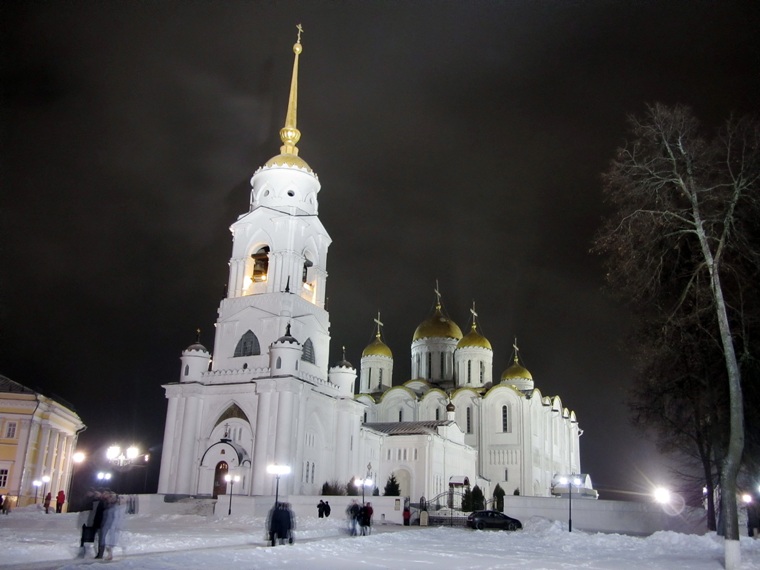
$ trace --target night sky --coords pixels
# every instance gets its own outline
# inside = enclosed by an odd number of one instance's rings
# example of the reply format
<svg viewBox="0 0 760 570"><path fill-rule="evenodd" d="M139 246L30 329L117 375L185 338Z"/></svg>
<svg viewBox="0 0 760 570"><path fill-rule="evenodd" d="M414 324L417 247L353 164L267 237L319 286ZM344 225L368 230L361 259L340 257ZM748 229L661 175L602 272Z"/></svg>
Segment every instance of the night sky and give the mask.
<svg viewBox="0 0 760 570"><path fill-rule="evenodd" d="M373 339L376 312L381 310L386 342L394 352L394 384L409 380L411 335L433 308L435 280L439 280L445 309L466 333L471 303L476 302L482 332L494 346L494 378L509 365L514 337L542 395L558 396L580 419L582 464L604 499L648 490L649 481L668 482L664 459L629 425L625 397L634 375L625 345L629 319L626 309L604 292L602 260L588 251L604 212L600 176L626 135L628 114L641 114L647 103L686 104L708 125L757 109L760 98L760 8L753 2L287 2L2 2L2 41L2 245L0 251L0 374L71 403L87 425L79 446L97 456L113 441L160 450L166 406L162 384L179 380L180 354L201 327L201 341L211 349L217 306L225 293L231 245L230 224L248 208L250 176L279 150L298 22L304 27L299 83L300 154L320 176L320 218L333 239L327 262L332 365L345 354L358 369L362 349Z"/></svg>

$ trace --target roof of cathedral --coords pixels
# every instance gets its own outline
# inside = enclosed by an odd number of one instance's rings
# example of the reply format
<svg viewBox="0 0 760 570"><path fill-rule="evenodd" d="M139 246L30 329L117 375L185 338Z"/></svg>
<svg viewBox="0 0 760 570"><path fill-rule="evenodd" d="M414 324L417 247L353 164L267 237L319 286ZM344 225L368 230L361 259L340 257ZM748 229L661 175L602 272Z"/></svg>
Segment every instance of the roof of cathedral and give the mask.
<svg viewBox="0 0 760 570"><path fill-rule="evenodd" d="M461 339L457 344L457 348L473 347L484 348L492 351L492 347L489 341L483 336L477 332L477 326L474 319L472 325L470 332Z"/></svg>
<svg viewBox="0 0 760 570"><path fill-rule="evenodd" d="M428 338L451 338L457 340L463 339L461 330L456 323L443 314L440 303L437 303L433 315L421 323L414 332L413 341Z"/></svg>
<svg viewBox="0 0 760 570"><path fill-rule="evenodd" d="M365 423L364 426L379 432L391 435L405 435L428 434L432 434L436 433L436 428L453 424L453 420L432 420L430 421L394 422Z"/></svg>
<svg viewBox="0 0 760 570"><path fill-rule="evenodd" d="M382 356L390 358L393 358L392 352L388 346L381 340L379 330L376 334L376 338L362 351L362 358L368 356Z"/></svg>

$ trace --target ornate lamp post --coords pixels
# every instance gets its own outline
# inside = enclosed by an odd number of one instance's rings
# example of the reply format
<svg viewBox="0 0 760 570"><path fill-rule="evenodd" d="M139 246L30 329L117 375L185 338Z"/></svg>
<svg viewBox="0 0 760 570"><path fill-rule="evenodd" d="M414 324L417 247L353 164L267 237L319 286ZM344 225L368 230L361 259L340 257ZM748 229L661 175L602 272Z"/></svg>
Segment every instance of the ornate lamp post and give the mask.
<svg viewBox="0 0 760 570"><path fill-rule="evenodd" d="M277 506L279 494L279 480L281 475L286 475L291 472L291 468L287 465L282 465L272 464L267 466L267 472L276 476L276 488L275 507Z"/></svg>
<svg viewBox="0 0 760 570"><path fill-rule="evenodd" d="M231 510L233 490L234 483L240 481L240 476L236 475L232 475L228 473L224 477L225 481L230 484L230 489L229 496L230 494L229 505L228 516L231 515Z"/></svg>

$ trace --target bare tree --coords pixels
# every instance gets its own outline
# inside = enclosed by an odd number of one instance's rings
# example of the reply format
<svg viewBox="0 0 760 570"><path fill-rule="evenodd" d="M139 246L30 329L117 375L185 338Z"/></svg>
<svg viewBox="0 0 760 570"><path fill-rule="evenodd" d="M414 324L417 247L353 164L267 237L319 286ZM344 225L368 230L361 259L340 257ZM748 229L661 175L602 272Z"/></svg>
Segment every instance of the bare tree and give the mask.
<svg viewBox="0 0 760 570"><path fill-rule="evenodd" d="M731 306L724 295L724 282L739 279L745 272L734 272L729 254L741 265L758 268L759 252L751 246L760 212L760 128L755 118L730 119L716 137L709 140L703 137L699 124L688 108L681 106L670 108L657 104L648 108L643 121L632 117L632 141L619 150L604 178L606 197L615 210L596 239L596 249L608 255L610 282L637 301L653 300L666 308L659 294L672 290L673 280L682 284L681 294L674 298L670 310L676 313L702 279L708 284L727 378L729 398L729 436L720 470L723 515L725 523L725 567L731 569L740 566L739 532L736 491L745 438L742 386L736 339L741 333L730 313L741 308ZM742 283L735 282L728 287L741 292Z"/></svg>

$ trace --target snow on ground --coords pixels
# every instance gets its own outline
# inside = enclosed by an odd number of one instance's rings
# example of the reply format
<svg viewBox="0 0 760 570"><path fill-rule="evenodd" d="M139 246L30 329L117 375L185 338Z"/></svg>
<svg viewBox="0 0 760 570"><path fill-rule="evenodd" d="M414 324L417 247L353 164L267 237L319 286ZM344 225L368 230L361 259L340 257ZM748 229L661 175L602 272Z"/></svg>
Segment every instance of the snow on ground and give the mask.
<svg viewBox="0 0 760 570"><path fill-rule="evenodd" d="M77 558L83 514L47 514L33 508L24 508L0 518L0 566L21 570L66 569L105 564L114 569L177 570L229 568L251 569L294 568L301 570L369 570L380 569L483 570L500 569L563 570L577 568L592 570L717 570L722 568L723 541L713 533L701 536L659 531L648 538L568 531L566 525L538 518L523 521L524 530L515 532L481 531L459 528L376 526L369 537L348 537L341 516L322 519L308 516L297 521L296 544L273 547L265 546L263 518L234 514L230 517L209 517L182 515L127 515L122 538L123 548L116 548L114 561L95 561L91 545L84 559ZM760 569L760 540L741 537L742 570Z"/></svg>

